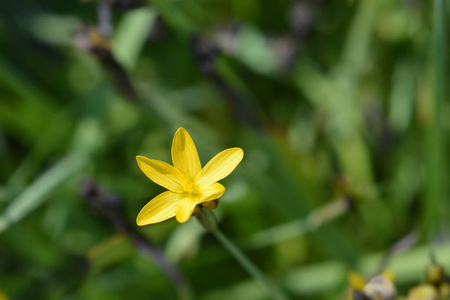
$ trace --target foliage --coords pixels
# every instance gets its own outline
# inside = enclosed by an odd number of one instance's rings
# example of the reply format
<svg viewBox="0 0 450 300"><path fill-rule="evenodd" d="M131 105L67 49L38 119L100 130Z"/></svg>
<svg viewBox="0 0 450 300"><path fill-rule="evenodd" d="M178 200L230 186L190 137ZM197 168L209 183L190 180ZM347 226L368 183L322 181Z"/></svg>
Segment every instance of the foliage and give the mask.
<svg viewBox="0 0 450 300"><path fill-rule="evenodd" d="M220 226L273 281L295 299L341 299L346 297L347 275L352 268L370 276L386 266L393 270L400 292L420 282L432 247L440 264L450 267L449 243L438 243L448 230L449 210L446 137L448 130L448 102L444 102L445 72L445 29L445 9L434 19L433 3L419 0L323 0L319 1L217 0L137 0L87 1L26 0L0 2L0 290L13 299L172 299L178 297L196 299L261 299L267 295L217 242L193 220L180 225L174 219L139 229L135 224L136 215L146 203L164 190L146 179L136 164L136 154L171 163L170 146L174 132L181 126L187 129L196 143L202 165L222 149L240 146L246 155L233 174L222 181L227 189L217 208ZM188 282L176 289L155 261L141 250L148 243L159 246ZM90 180L90 189L86 192L85 179Z"/></svg>

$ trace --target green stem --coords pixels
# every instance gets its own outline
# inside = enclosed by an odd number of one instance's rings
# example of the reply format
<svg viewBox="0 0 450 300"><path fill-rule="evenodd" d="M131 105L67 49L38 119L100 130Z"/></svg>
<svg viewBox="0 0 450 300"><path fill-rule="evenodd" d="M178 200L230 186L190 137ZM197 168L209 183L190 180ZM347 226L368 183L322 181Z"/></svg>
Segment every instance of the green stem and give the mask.
<svg viewBox="0 0 450 300"><path fill-rule="evenodd" d="M267 278L245 255L231 240L226 237L223 233L217 226L217 221L213 212L205 207L199 206L197 218L204 228L215 236L219 241L235 258L242 266L251 275L272 295L273 299L282 300L289 299L279 289L270 282Z"/></svg>
<svg viewBox="0 0 450 300"><path fill-rule="evenodd" d="M434 0L434 8L432 45L433 81L433 117L428 136L428 181L427 194L424 205L424 221L423 228L425 236L428 236L444 218L447 208L443 200L445 196L444 187L446 176L443 166L445 165L445 151L443 148L445 145L442 127L442 109L445 98L447 56L446 58L446 9L444 0Z"/></svg>

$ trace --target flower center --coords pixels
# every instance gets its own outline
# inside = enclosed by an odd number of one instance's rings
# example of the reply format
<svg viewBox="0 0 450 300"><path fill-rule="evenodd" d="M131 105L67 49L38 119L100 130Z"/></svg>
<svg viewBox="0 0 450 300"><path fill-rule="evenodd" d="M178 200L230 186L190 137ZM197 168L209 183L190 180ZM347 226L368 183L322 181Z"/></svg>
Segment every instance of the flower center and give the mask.
<svg viewBox="0 0 450 300"><path fill-rule="evenodd" d="M192 182L188 180L185 183L185 191L189 194L191 194L196 195L197 193L196 189L195 188L195 184Z"/></svg>

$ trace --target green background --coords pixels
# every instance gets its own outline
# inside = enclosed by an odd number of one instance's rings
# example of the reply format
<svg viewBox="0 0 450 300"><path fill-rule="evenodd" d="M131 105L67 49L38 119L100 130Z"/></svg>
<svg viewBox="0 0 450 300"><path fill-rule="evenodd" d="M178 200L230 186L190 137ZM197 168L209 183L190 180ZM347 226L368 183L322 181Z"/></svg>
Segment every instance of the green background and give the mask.
<svg viewBox="0 0 450 300"><path fill-rule="evenodd" d="M217 209L221 228L278 286L294 299L345 299L348 271L357 270L368 276L388 267L394 271L400 292L421 281L432 248L441 264L450 265L448 237L449 200L446 138L450 128L450 108L445 94L446 76L445 8L442 1L432 1L408 0L324 0L320 1L218 0L155 0L144 2L123 0L100 3L95 1L22 0L0 2L0 289L12 299L266 299L266 294L219 243L202 229L194 218L182 225L172 220L138 229L134 221L141 207L164 189L149 181L136 165L136 154L170 163L170 145L177 127L185 127L195 142L203 165L218 152L229 147L241 147L245 154L242 163L222 183L228 188ZM159 246L185 277L188 284L187 291L175 288L153 261L134 247L128 234L118 232L110 222L98 216L107 208L90 209L80 192L87 178L122 200L124 214L131 227ZM394 250L385 264L383 259L389 248ZM98 25L105 39L95 38ZM111 14L99 18L99 11Z"/></svg>

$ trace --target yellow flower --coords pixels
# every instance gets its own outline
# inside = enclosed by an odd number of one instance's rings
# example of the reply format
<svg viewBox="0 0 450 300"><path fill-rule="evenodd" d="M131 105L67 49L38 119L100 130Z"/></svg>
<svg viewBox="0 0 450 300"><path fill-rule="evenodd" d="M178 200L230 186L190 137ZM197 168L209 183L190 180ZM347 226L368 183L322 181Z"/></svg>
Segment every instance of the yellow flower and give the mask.
<svg viewBox="0 0 450 300"><path fill-rule="evenodd" d="M225 187L217 182L227 176L233 171L243 158L243 150L239 148L230 148L219 153L214 157L202 168L194 142L188 133L184 128L179 128L175 134L173 141L171 150L173 166L162 161L154 160L141 156L137 156L137 162L140 168L148 178L157 184L169 189L157 196L145 205L137 216L137 224L141 226L161 222L175 216L178 222L183 223L189 219L197 205L220 198L225 193Z"/></svg>

